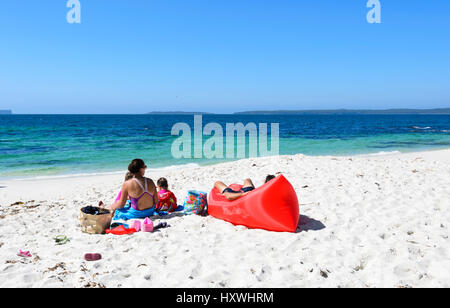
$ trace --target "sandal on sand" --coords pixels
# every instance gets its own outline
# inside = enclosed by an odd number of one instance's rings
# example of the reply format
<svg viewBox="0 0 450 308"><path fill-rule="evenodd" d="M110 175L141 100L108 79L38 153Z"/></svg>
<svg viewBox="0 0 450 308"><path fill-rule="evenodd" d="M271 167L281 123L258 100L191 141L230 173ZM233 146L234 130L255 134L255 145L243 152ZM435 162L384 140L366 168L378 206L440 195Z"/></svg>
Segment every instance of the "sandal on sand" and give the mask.
<svg viewBox="0 0 450 308"><path fill-rule="evenodd" d="M31 253L29 251L25 251L19 250L19 254L18 252L17 256L24 257L32 257Z"/></svg>
<svg viewBox="0 0 450 308"><path fill-rule="evenodd" d="M54 239L57 245L63 245L70 241L68 237L64 235L59 235L54 238Z"/></svg>
<svg viewBox="0 0 450 308"><path fill-rule="evenodd" d="M102 258L101 254L97 253L86 253L84 256L84 260L89 261L97 261L101 259L102 259Z"/></svg>
<svg viewBox="0 0 450 308"><path fill-rule="evenodd" d="M168 226L167 222L162 222L158 224L158 225L154 227L154 230L156 230L168 227Z"/></svg>

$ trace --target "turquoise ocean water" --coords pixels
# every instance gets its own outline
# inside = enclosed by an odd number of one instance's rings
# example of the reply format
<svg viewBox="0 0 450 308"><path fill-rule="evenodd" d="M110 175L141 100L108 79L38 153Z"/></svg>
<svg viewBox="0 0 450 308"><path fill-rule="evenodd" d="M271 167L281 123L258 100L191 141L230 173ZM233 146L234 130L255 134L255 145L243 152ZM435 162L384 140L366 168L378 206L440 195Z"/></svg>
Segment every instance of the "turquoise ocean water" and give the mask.
<svg viewBox="0 0 450 308"><path fill-rule="evenodd" d="M171 128L175 123L184 122L194 128L194 117L190 115L0 115L0 179L52 176L75 174L124 171L132 158L143 158L150 168L159 168L189 164L205 165L225 161L225 159L177 159L172 156L171 149L172 143L179 136L171 136ZM280 132L279 151L281 155L302 153L308 155L348 155L393 152L408 152L435 149L450 148L450 115L203 115L203 125L213 122L220 124L225 129L226 123L279 123ZM209 136L204 136L203 141L208 140Z"/></svg>

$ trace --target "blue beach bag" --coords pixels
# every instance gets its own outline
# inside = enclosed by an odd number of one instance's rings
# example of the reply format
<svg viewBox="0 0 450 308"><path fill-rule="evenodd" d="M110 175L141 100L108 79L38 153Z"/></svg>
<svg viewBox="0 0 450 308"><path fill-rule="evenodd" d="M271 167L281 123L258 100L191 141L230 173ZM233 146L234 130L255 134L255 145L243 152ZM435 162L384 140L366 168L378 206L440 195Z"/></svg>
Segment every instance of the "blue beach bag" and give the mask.
<svg viewBox="0 0 450 308"><path fill-rule="evenodd" d="M193 190L189 190L186 198L183 205L185 214L194 214L204 216L208 215L207 193L201 191Z"/></svg>

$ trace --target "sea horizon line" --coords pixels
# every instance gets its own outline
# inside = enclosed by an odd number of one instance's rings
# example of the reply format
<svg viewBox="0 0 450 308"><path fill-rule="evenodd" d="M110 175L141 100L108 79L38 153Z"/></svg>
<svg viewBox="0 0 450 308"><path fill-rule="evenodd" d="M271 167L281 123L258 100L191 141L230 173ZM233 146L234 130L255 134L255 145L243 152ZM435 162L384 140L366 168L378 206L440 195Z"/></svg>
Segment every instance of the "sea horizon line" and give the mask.
<svg viewBox="0 0 450 308"><path fill-rule="evenodd" d="M13 113L11 109L0 110L0 115L297 115L305 114L332 115L349 115L353 114L362 115L390 115L413 114L426 114L445 115L450 114L450 107L446 108L431 108L426 109L412 108L401 108L379 109L318 109L314 110L310 109L300 110L264 110L242 111L238 111L231 113L212 112L200 111L193 112L187 111L155 111L143 113Z"/></svg>

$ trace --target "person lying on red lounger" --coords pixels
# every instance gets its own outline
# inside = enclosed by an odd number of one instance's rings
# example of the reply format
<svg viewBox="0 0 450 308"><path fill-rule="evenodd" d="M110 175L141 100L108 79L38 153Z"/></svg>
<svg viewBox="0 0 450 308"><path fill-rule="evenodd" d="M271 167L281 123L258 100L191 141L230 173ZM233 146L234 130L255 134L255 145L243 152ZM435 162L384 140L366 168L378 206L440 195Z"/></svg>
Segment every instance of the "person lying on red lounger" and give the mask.
<svg viewBox="0 0 450 308"><path fill-rule="evenodd" d="M233 190L227 186L227 185L220 181L215 182L214 187L224 195L228 200L232 201L237 199L245 195L255 189L255 187L251 179L246 179L245 181L244 179L243 187L238 191ZM275 178L275 176L273 175L267 175L265 182L266 183Z"/></svg>

